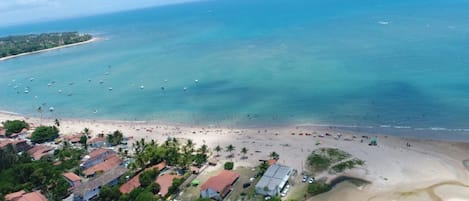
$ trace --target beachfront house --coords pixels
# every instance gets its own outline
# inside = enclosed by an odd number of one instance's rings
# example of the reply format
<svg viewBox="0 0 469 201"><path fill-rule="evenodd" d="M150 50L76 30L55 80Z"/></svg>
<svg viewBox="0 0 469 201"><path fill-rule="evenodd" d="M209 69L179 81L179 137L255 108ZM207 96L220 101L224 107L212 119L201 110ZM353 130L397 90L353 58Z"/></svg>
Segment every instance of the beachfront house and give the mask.
<svg viewBox="0 0 469 201"><path fill-rule="evenodd" d="M36 145L32 148L27 151L30 156L35 160L39 160L43 157L45 156L49 156L53 155L54 151L54 148L49 146L40 144L41 145Z"/></svg>
<svg viewBox="0 0 469 201"><path fill-rule="evenodd" d="M112 154L107 158L103 160L103 161L92 166L84 170L83 173L85 176L86 177L90 177L94 176L98 173L103 173L108 171L118 166L120 166L123 164L123 160L116 154Z"/></svg>
<svg viewBox="0 0 469 201"><path fill-rule="evenodd" d="M233 184L237 181L240 175L236 172L227 170L224 170L221 172L216 176L209 178L201 187L200 197L215 200L221 200L225 197L231 192Z"/></svg>
<svg viewBox="0 0 469 201"><path fill-rule="evenodd" d="M28 144L26 140L16 140L6 139L4 140L0 140L0 149L5 149L8 145L12 145L13 150L16 152L23 152L28 150L32 148L32 146Z"/></svg>
<svg viewBox="0 0 469 201"><path fill-rule="evenodd" d="M88 143L90 147L94 148L98 148L107 147L109 146L105 137L97 137L92 139L88 142Z"/></svg>
<svg viewBox="0 0 469 201"><path fill-rule="evenodd" d="M79 186L73 191L73 200L76 201L88 201L96 198L99 196L99 192L102 186L108 185L112 186L118 184L119 178L129 170L125 167L119 166L107 172L106 172L99 176L91 179L86 182L83 183Z"/></svg>
<svg viewBox="0 0 469 201"><path fill-rule="evenodd" d="M255 187L257 195L258 194L260 194L266 196L277 196L285 186L293 172L292 168L287 166L276 164L272 164L266 171Z"/></svg>
<svg viewBox="0 0 469 201"><path fill-rule="evenodd" d="M116 152L109 149L99 148L94 150L90 153L90 154L84 157L81 164L80 163L80 168L83 170L102 162L113 155L116 155Z"/></svg>

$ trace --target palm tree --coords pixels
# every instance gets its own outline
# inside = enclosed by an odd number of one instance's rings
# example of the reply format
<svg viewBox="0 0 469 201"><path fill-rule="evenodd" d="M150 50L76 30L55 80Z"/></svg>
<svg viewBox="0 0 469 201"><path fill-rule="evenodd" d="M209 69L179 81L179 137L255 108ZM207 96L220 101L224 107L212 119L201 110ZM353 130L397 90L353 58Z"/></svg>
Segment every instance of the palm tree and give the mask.
<svg viewBox="0 0 469 201"><path fill-rule="evenodd" d="M202 145L198 151L200 154L205 155L207 154L208 150L208 146L204 144L205 145Z"/></svg>
<svg viewBox="0 0 469 201"><path fill-rule="evenodd" d="M241 150L242 155L243 153L243 158L246 158L245 154L246 155L248 151L249 150L245 147L244 146Z"/></svg>
<svg viewBox="0 0 469 201"><path fill-rule="evenodd" d="M226 151L230 153L230 157L232 157L232 156L231 152L235 150L235 147L231 144L226 147Z"/></svg>
<svg viewBox="0 0 469 201"><path fill-rule="evenodd" d="M84 131L83 129L84 134L89 135L90 133L90 129L88 128L84 128Z"/></svg>
<svg viewBox="0 0 469 201"><path fill-rule="evenodd" d="M37 108L37 112L40 113L40 125L42 125L42 118L43 110L42 106L40 106Z"/></svg>
<svg viewBox="0 0 469 201"><path fill-rule="evenodd" d="M279 159L279 154L274 151L272 152L271 152L269 156L273 159Z"/></svg>
<svg viewBox="0 0 469 201"><path fill-rule="evenodd" d="M216 156L219 156L219 152L222 150L220 146L218 145L217 145L214 150L218 153L217 154Z"/></svg>
<svg viewBox="0 0 469 201"><path fill-rule="evenodd" d="M194 147L195 145L191 139L188 139L186 145L188 149L187 151L191 152L190 153L194 152Z"/></svg>

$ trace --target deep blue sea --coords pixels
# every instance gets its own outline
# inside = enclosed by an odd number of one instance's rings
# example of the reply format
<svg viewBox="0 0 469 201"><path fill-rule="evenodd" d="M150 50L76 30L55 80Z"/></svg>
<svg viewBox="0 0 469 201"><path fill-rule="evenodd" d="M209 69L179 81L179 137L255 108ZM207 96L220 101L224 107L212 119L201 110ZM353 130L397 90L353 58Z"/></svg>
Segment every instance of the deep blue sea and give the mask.
<svg viewBox="0 0 469 201"><path fill-rule="evenodd" d="M151 120L165 122L196 124L221 124L235 126L300 124L307 123L341 125L356 127L433 132L452 131L469 135L469 0L400 0L388 1L366 0L214 0L42 23L0 28L0 35L69 31L90 33L103 39L94 43L27 56L0 62L0 109L31 115L38 115L37 108L42 105L46 109L44 115L49 117L136 120ZM46 111L50 107L55 107L53 112Z"/></svg>

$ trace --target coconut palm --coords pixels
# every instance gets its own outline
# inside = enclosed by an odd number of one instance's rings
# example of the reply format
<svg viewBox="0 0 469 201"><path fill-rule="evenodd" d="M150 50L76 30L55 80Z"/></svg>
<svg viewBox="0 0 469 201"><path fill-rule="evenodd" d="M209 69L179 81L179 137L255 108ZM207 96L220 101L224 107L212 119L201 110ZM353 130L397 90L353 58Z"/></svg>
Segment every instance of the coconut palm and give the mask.
<svg viewBox="0 0 469 201"><path fill-rule="evenodd" d="M235 150L235 147L231 144L226 147L226 151L230 153L230 157L232 157L232 156L231 152Z"/></svg>
<svg viewBox="0 0 469 201"><path fill-rule="evenodd" d="M219 152L222 150L220 146L218 145L217 145L214 150L217 152L217 156L219 156Z"/></svg>
<svg viewBox="0 0 469 201"><path fill-rule="evenodd" d="M203 145L199 148L198 152L203 155L206 155L208 151L208 146L204 144L205 145Z"/></svg>
<svg viewBox="0 0 469 201"><path fill-rule="evenodd" d="M279 159L279 154L274 151L270 153L269 156L273 159Z"/></svg>
<svg viewBox="0 0 469 201"><path fill-rule="evenodd" d="M247 155L248 149L245 147L244 146L241 150L242 155L243 153L243 158L246 158L246 153Z"/></svg>

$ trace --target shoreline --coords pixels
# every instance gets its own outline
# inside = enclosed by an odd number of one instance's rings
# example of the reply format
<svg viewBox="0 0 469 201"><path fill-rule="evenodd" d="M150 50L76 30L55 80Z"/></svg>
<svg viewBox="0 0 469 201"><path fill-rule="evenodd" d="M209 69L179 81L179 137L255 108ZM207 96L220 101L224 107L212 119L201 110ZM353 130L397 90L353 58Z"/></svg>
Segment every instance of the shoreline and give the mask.
<svg viewBox="0 0 469 201"><path fill-rule="evenodd" d="M24 56L32 55L33 54L37 54L45 52L52 51L60 49L72 47L86 44L95 42L100 40L103 38L97 37L93 37L89 40L77 43L70 44L56 47L30 52L18 54L0 58L0 62L16 58Z"/></svg>
<svg viewBox="0 0 469 201"><path fill-rule="evenodd" d="M314 150L328 147L341 149L366 162L365 166L334 175L326 174L329 179L339 176L345 176L358 178L373 182L358 189L354 187L338 188L319 197L327 197L319 200L331 201L335 200L350 201L365 200L382 201L395 199L396 194L403 192L421 192L417 190L448 182L459 182L467 185L469 180L469 172L462 162L468 159L469 143L440 141L428 139L412 139L387 135L368 134L360 132L352 132L331 128L304 128L296 126L288 126L253 128L231 128L220 126L202 126L161 124L157 122L131 121L107 121L87 119L60 119L60 127L61 135L74 134L81 131L85 128L90 128L92 137L100 133L106 134L120 129L125 135L132 138L129 144L142 138L162 142L171 137L179 139L191 139L197 145L205 144L212 148L218 145L222 147L232 144L236 147L235 158L227 158L228 153L221 152L220 163L233 160L236 166L254 167L262 159L266 159L272 151L279 153L280 157L279 163L290 166L298 170L300 176L304 170L304 163L309 154ZM11 119L18 119L33 123L33 127L39 125L54 125L54 119L42 119L4 111L0 111L0 121ZM361 135L378 138L378 146L368 146L367 138L360 143ZM445 188L436 188L441 193L448 196L453 189L461 186L445 186ZM247 159L242 159L239 150L245 146L248 150ZM424 200L417 197L413 199L401 199L411 201ZM327 132L333 136L318 137ZM335 139L335 135L342 135L340 139ZM300 135L300 133L311 133L312 135ZM411 143L412 147L406 147L406 143ZM469 187L462 190L469 192ZM450 201L447 199L440 199L444 201Z"/></svg>
<svg viewBox="0 0 469 201"><path fill-rule="evenodd" d="M465 142L469 143L469 129L433 129L433 127L429 127L424 129L416 129L412 127L403 128L394 126L387 127L375 126L363 126L339 124L315 123L266 124L253 124L241 125L243 124L230 125L221 123L202 123L194 124L183 122L179 122L165 121L160 119L148 120L129 120L100 118L92 118L86 117L82 118L66 117L59 117L58 119L62 121L73 121L93 123L100 123L115 124L117 123L129 125L150 125L154 124L178 127L199 127L212 128L247 129L262 129L269 128L273 129L294 128L308 130L334 130L340 132L372 135L385 136L390 136L407 139L426 140L432 140L450 142ZM32 114L25 114L4 110L0 110L0 114L13 115L19 117L40 119L39 116ZM57 117L44 116L43 121L53 120Z"/></svg>

